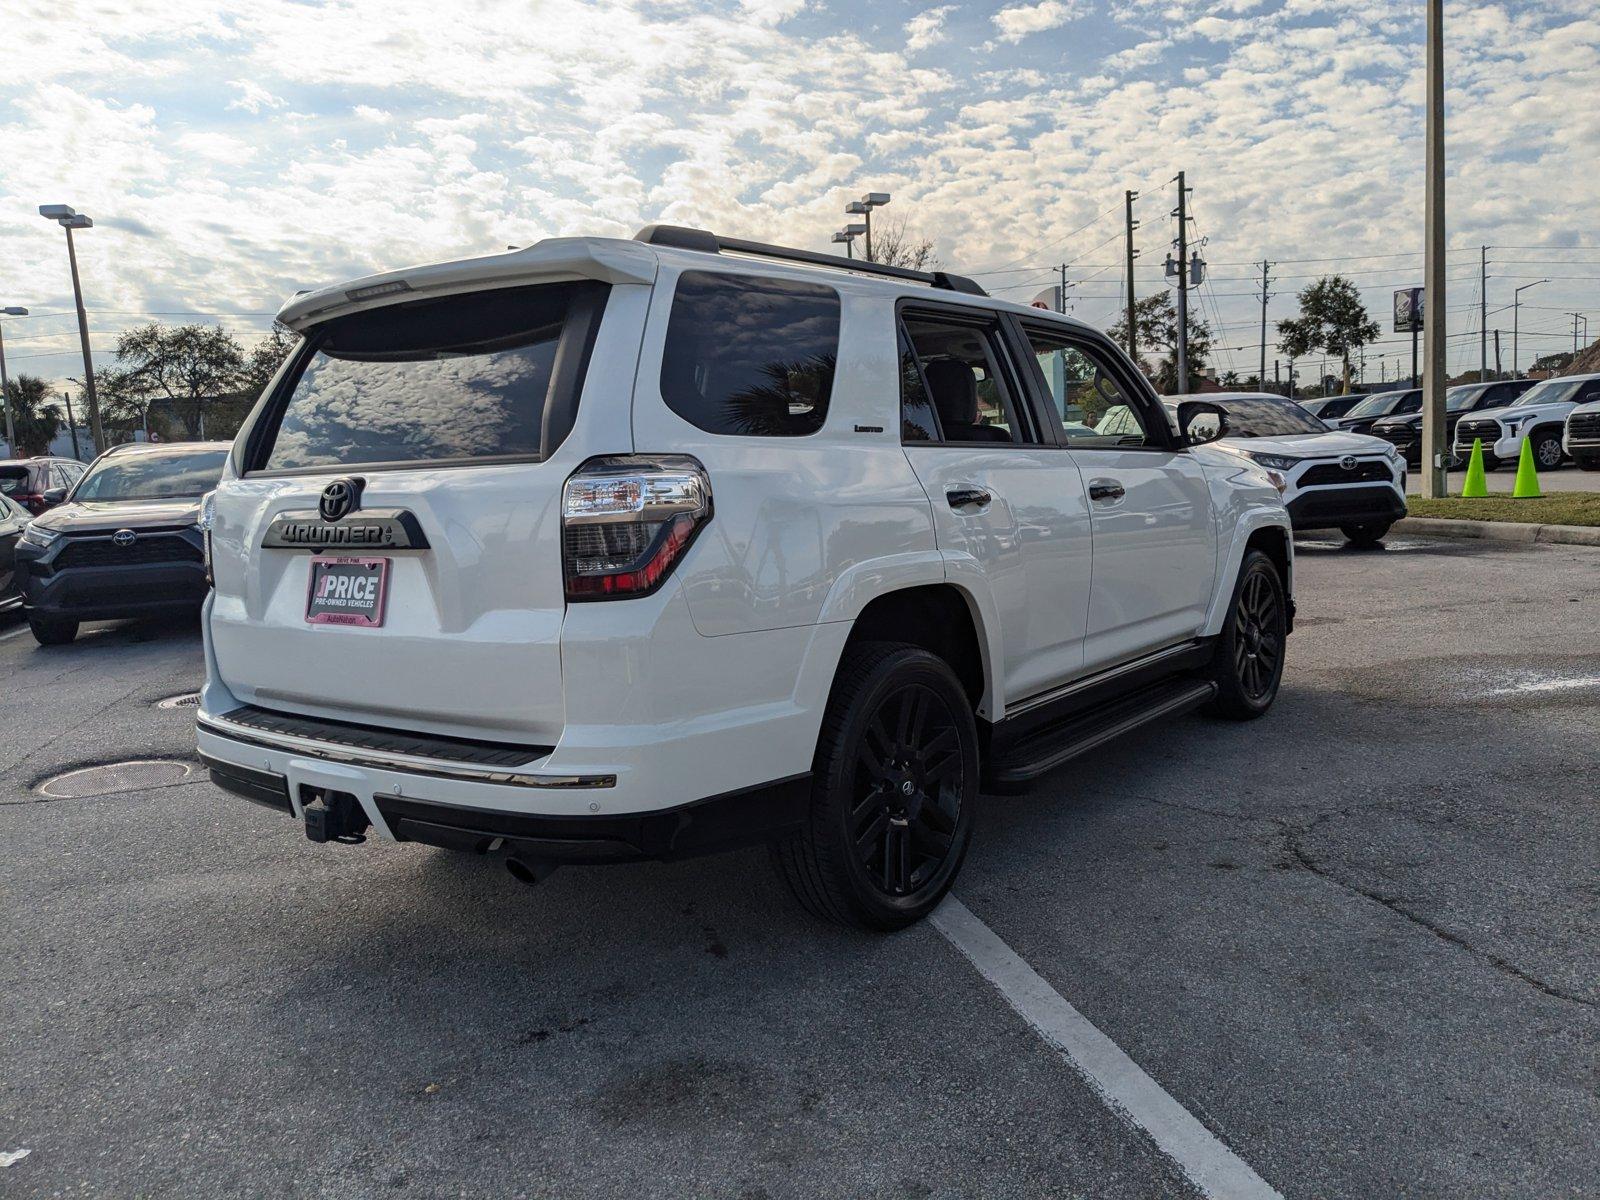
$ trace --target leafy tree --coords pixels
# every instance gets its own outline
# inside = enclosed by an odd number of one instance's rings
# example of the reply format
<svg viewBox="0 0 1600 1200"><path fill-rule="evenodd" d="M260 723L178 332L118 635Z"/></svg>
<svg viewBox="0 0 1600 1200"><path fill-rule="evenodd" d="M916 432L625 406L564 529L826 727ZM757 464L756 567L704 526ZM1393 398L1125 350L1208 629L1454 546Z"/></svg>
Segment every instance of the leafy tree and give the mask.
<svg viewBox="0 0 1600 1200"><path fill-rule="evenodd" d="M1342 393L1350 392L1352 355L1379 336L1380 328L1367 312L1353 283L1340 275L1322 277L1299 293L1300 316L1278 322L1279 348L1289 358L1305 358L1316 351L1340 358L1342 365Z"/></svg>
<svg viewBox="0 0 1600 1200"><path fill-rule="evenodd" d="M1141 357L1141 366L1161 393L1170 394L1177 392L1177 373L1176 360L1178 324L1176 310L1169 291L1161 291L1137 301L1134 308L1136 338ZM1191 310L1188 314L1188 334L1187 361L1190 393L1197 390L1212 349L1212 335L1209 326ZM1120 345L1128 343L1126 316L1108 331L1111 338ZM1154 368L1143 356L1147 353L1157 356Z"/></svg>
<svg viewBox="0 0 1600 1200"><path fill-rule="evenodd" d="M887 265L927 271L940 269L941 263L934 251L932 239L909 234L904 216L897 219L880 219L878 226L873 230L871 261Z"/></svg>
<svg viewBox="0 0 1600 1200"><path fill-rule="evenodd" d="M151 385L142 373L113 368L99 370L96 376L96 390L103 425L111 429L127 431L143 428L147 423L150 406L155 394Z"/></svg>
<svg viewBox="0 0 1600 1200"><path fill-rule="evenodd" d="M298 345L300 340L299 335L278 321L274 321L271 329L250 351L244 370L243 390L253 399L263 391L282 364Z"/></svg>
<svg viewBox="0 0 1600 1200"><path fill-rule="evenodd" d="M125 370L140 377L140 385L148 388L152 395L165 396L189 436L198 436L203 401L238 391L245 381L246 359L239 344L223 327L201 325L165 326L157 322L125 331L118 339L116 357Z"/></svg>
<svg viewBox="0 0 1600 1200"><path fill-rule="evenodd" d="M6 391L15 430L17 445L10 450L16 458L47 454L51 442L64 426L65 421L60 409L49 400L49 385L44 379L26 373L9 377ZM4 433L3 417L0 417L0 434Z"/></svg>

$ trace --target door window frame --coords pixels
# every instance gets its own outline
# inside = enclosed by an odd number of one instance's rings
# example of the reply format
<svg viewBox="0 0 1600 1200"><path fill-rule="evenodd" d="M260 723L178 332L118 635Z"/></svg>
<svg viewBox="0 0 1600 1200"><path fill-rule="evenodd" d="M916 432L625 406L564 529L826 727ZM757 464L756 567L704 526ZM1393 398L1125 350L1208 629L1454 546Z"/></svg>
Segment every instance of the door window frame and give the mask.
<svg viewBox="0 0 1600 1200"><path fill-rule="evenodd" d="M1091 330L1056 324L1036 318L1011 316L1019 343L1025 348L1035 408L1042 409L1046 422L1060 445L1071 450L1090 452L1108 450L1150 452L1187 452L1189 448L1180 441L1151 385L1139 371L1130 369L1120 351L1109 340ZM1141 420L1147 440L1144 445L1116 445L1094 446L1069 443L1056 403L1028 334L1030 328L1088 354L1111 375ZM1156 440L1149 436L1153 428L1162 431Z"/></svg>
<svg viewBox="0 0 1600 1200"><path fill-rule="evenodd" d="M905 440L902 420L902 443L908 447L945 446L995 450L1006 448L1059 448L1060 439L1050 425L1041 419L1036 396L1032 394L1026 364L1018 365L1016 330L1010 314L996 309L924 300L920 297L902 297L895 304L897 360L901 344L909 346L915 355L915 344L906 326L907 315L996 330L998 337L989 340L998 360L999 376L995 382L1006 391L1016 421L1027 428L1011 431L1024 435L1008 442L955 440L947 438L924 371L920 355L916 355L916 368L933 411L932 415L940 436L938 441ZM903 414L903 396L897 399ZM896 370L897 382L903 372Z"/></svg>

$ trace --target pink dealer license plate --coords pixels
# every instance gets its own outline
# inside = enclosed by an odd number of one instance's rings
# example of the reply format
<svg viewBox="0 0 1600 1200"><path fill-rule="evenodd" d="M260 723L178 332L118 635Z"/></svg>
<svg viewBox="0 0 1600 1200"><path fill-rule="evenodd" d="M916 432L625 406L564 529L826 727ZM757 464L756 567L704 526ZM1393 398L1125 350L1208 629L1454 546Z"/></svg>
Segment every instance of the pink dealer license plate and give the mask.
<svg viewBox="0 0 1600 1200"><path fill-rule="evenodd" d="M333 556L312 557L306 612L306 622L374 627L383 625L389 559Z"/></svg>

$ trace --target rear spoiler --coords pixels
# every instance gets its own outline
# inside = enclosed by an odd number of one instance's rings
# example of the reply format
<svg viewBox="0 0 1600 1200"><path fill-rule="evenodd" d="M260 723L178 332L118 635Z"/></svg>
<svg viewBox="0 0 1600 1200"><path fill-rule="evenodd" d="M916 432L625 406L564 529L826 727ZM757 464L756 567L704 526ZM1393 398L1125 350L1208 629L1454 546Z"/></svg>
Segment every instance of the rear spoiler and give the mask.
<svg viewBox="0 0 1600 1200"><path fill-rule="evenodd" d="M656 254L636 242L604 238L558 238L508 253L418 266L372 275L330 287L297 294L281 306L276 319L298 332L336 316L426 297L471 292L520 284L587 279L610 283L653 284L657 269Z"/></svg>

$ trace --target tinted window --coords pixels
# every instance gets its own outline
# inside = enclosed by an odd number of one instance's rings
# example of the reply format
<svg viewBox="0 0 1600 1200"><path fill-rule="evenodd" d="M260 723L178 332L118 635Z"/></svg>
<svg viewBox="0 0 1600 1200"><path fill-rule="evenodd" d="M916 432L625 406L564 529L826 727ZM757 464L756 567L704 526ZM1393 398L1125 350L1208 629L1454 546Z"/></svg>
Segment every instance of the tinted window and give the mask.
<svg viewBox="0 0 1600 1200"><path fill-rule="evenodd" d="M1421 411L1422 397L1421 392L1407 393L1394 407L1391 411L1395 414L1400 415L1416 413Z"/></svg>
<svg viewBox="0 0 1600 1200"><path fill-rule="evenodd" d="M834 376L840 325L840 299L835 290L818 284L690 271L680 276L669 318L660 379L662 396L671 410L700 429L716 434L777 437L814 434L824 424Z"/></svg>
<svg viewBox="0 0 1600 1200"><path fill-rule="evenodd" d="M105 459L85 476L73 497L74 502L197 497L217 486L228 452L225 448L185 453L123 453Z"/></svg>
<svg viewBox="0 0 1600 1200"><path fill-rule="evenodd" d="M1488 388L1453 388L1446 391L1446 411L1454 413L1484 406L1478 403L1479 399L1488 396L1492 390Z"/></svg>
<svg viewBox="0 0 1600 1200"><path fill-rule="evenodd" d="M1136 401L1127 393L1101 353L1056 334L1032 327L1025 330L1070 446L1077 448L1156 445L1164 444L1161 436L1147 437L1144 418Z"/></svg>
<svg viewBox="0 0 1600 1200"><path fill-rule="evenodd" d="M507 457L542 457L542 432L558 348L574 304L589 285L570 283L497 290L371 310L333 320L313 335L310 350L290 375L291 392L281 413L264 466L269 469Z"/></svg>
<svg viewBox="0 0 1600 1200"><path fill-rule="evenodd" d="M28 468L24 466L0 466L0 494L11 495L28 492Z"/></svg>
<svg viewBox="0 0 1600 1200"><path fill-rule="evenodd" d="M1265 398L1232 398L1219 402L1229 417L1229 436L1244 437L1275 437L1327 433L1327 426L1295 403Z"/></svg>
<svg viewBox="0 0 1600 1200"><path fill-rule="evenodd" d="M904 334L915 354L916 372L909 390L903 379L903 408L908 408L920 393L932 401L941 441L956 443L1003 443L1029 440L1000 366L1003 354L998 323L992 320L960 320L916 314L905 317Z"/></svg>

